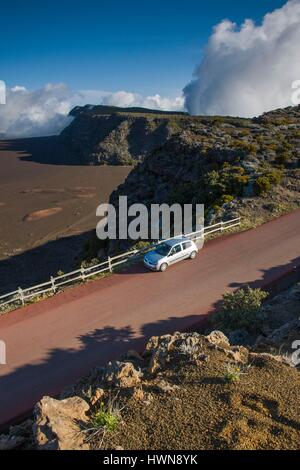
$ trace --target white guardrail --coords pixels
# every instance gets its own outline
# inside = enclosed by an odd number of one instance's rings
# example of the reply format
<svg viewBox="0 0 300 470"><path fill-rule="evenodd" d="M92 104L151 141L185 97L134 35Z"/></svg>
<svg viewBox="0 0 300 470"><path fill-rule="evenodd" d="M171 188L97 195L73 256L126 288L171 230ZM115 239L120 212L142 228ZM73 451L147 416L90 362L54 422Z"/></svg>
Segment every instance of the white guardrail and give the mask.
<svg viewBox="0 0 300 470"><path fill-rule="evenodd" d="M16 291L0 296L0 308L16 303L24 306L26 302L44 294L51 293L56 294L60 288L78 282L82 282L99 274L112 273L115 267L123 265L132 259L141 255L150 249L150 248L168 240L163 240L161 241L141 250L135 250L113 257L109 257L106 261L88 268L82 268L69 273L54 277L51 277L50 281L31 287L25 289L19 288ZM240 217L232 220L206 227L200 231L191 233L184 236L194 241L202 239L211 234L218 232L223 232L235 227L240 226L241 221Z"/></svg>

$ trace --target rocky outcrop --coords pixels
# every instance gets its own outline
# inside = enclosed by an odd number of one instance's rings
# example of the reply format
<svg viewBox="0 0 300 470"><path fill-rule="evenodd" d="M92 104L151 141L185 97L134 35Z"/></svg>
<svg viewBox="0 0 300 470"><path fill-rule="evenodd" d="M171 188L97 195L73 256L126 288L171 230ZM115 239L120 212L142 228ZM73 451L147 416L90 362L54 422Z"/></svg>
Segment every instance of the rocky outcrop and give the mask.
<svg viewBox="0 0 300 470"><path fill-rule="evenodd" d="M290 137L293 131L299 130L299 107L271 112L253 120L245 119L213 117L200 117L190 116L184 113L162 112L138 108L120 108L104 106L75 107L70 114L75 119L61 134L62 138L83 164L92 165L104 164L123 165L130 165L140 162L164 145L174 136L182 136L185 142L190 145L196 142L201 146L203 152L208 153L211 159L217 163L233 161L242 156L254 150L255 143L265 141L263 152L267 158L275 156L274 142L283 142L286 136ZM247 162L249 168L252 162Z"/></svg>
<svg viewBox="0 0 300 470"><path fill-rule="evenodd" d="M229 339L227 337L223 332L219 331L212 331L207 337L207 338L209 342L218 346L222 346L229 347L230 345Z"/></svg>
<svg viewBox="0 0 300 470"><path fill-rule="evenodd" d="M72 150L82 163L90 165L108 164L113 165L131 165L142 160L153 151L165 143L174 133L176 129L172 123L172 119L184 119L184 113L162 113L149 110L126 109L102 106L88 106L81 108L77 106L71 113L74 118L73 122L62 132L61 137Z"/></svg>
<svg viewBox="0 0 300 470"><path fill-rule="evenodd" d="M29 449L34 446L34 441L32 429L33 423L31 419L29 419L18 425L11 426L7 434L0 435L0 450L10 450Z"/></svg>
<svg viewBox="0 0 300 470"><path fill-rule="evenodd" d="M110 385L113 385L122 389L131 388L136 386L140 384L142 375L141 371L136 370L133 364L129 362L120 362L116 361L108 364L102 379Z"/></svg>
<svg viewBox="0 0 300 470"><path fill-rule="evenodd" d="M258 351L264 351L275 352L285 354L292 354L293 350L292 347L293 343L300 340L300 319L296 319L286 323L280 327L271 332L267 336L260 335L257 339L254 345L254 349Z"/></svg>
<svg viewBox="0 0 300 470"><path fill-rule="evenodd" d="M56 400L49 397L45 397L35 406L34 413L35 420L33 430L37 448L43 450L87 450L89 447L85 442L83 430L89 419L87 415L89 411L89 405L82 399L78 397L74 397L64 400Z"/></svg>
<svg viewBox="0 0 300 470"><path fill-rule="evenodd" d="M97 369L72 387L74 396L60 400L44 397L34 408L34 422L28 421L22 425L11 428L9 434L0 436L0 449L31 448L53 450L76 450L102 448L109 449L162 448L171 449L180 448L199 449L199 445L206 449L264 448L266 438L267 448L294 448L297 444L300 414L298 406L290 406L298 392L299 374L284 358L264 353L254 353L241 346L231 346L227 337L221 331L214 331L207 336L196 333L178 333L150 338L143 355L131 351L120 361L115 361L102 368ZM228 371L235 376L230 386ZM245 426L241 417L247 417ZM262 429L264 438L262 442L260 434ZM206 433L208 425L211 433ZM274 433L274 426L278 432Z"/></svg>
<svg viewBox="0 0 300 470"><path fill-rule="evenodd" d="M297 362L298 355L296 351L298 350L298 342L300 338L300 282L272 298L263 306L263 313L264 321L257 335L253 340L247 343L252 346L252 349L256 352L270 353L274 355L284 356L288 362L291 362L293 355L297 356L296 361Z"/></svg>

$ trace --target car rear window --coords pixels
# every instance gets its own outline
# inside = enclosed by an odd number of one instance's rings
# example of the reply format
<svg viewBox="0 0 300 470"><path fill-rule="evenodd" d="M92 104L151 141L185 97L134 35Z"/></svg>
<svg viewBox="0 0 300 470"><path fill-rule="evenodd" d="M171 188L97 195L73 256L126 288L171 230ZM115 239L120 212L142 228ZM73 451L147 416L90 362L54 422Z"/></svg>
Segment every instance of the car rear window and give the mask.
<svg viewBox="0 0 300 470"><path fill-rule="evenodd" d="M190 242L186 242L181 246L183 246L183 250L184 250L188 249L192 247L192 243Z"/></svg>

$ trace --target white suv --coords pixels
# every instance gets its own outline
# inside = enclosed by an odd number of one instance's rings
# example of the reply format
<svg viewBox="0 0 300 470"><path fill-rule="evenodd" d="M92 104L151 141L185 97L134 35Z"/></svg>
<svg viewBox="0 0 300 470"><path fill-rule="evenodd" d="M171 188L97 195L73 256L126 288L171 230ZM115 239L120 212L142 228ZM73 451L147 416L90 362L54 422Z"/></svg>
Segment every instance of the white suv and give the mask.
<svg viewBox="0 0 300 470"><path fill-rule="evenodd" d="M153 250L147 253L144 258L144 264L149 270L165 272L169 266L185 259L195 259L199 251L195 243L187 238L183 237L169 240L160 244Z"/></svg>

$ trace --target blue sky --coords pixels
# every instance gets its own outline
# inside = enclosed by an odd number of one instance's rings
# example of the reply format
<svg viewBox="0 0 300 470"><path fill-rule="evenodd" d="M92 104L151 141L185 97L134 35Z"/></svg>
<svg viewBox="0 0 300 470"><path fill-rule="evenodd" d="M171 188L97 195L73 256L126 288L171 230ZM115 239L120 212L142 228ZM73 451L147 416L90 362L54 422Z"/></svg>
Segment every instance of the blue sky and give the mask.
<svg viewBox="0 0 300 470"><path fill-rule="evenodd" d="M260 21L265 14L284 4L283 0L244 0L240 2L229 0L211 0L207 2L199 0L129 0L125 1L67 0L54 1L26 0L1 3L0 54L0 79L5 80L9 86L20 84L32 89L40 87L47 83L65 83L74 89L126 90L145 95L157 93L170 96L176 96L190 80L196 64L200 61L202 48L208 40L213 26L226 17L240 24L247 17Z"/></svg>

